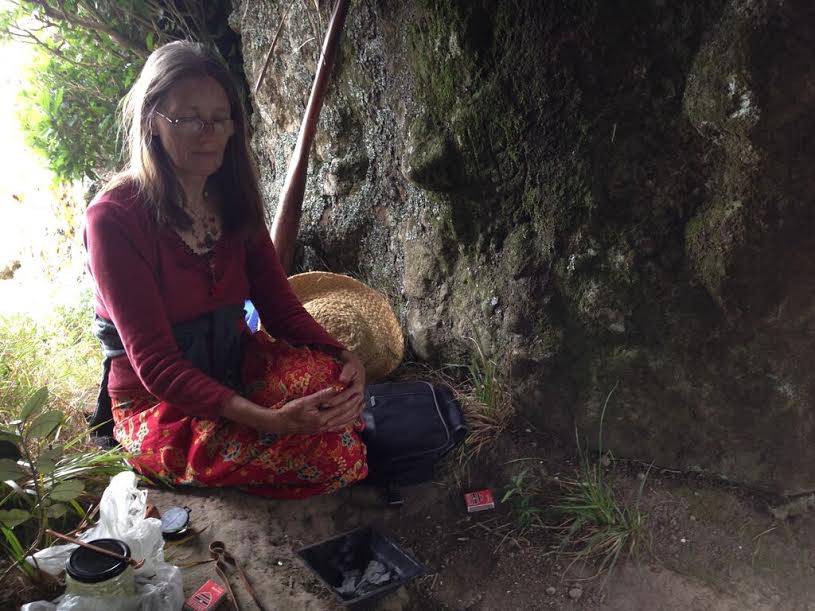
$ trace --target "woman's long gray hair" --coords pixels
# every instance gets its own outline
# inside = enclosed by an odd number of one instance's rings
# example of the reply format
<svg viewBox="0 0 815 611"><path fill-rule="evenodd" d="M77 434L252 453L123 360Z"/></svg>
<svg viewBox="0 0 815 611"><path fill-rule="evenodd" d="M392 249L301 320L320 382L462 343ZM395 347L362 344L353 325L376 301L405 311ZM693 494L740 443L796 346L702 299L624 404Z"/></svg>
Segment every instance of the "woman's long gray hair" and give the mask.
<svg viewBox="0 0 815 611"><path fill-rule="evenodd" d="M121 102L122 128L125 138L125 168L113 178L103 191L126 185L134 186L146 204L152 208L159 223L185 228L192 222L182 207L184 192L172 169L171 162L158 137L154 137L152 123L153 115L172 88L183 79L211 77L222 86L228 97L235 129L227 144L222 165L211 178L227 203L223 208L223 224L225 232L239 232L249 236L264 226L264 214L255 166L249 148L246 114L236 86L224 62L202 44L186 41L176 41L158 48L150 55L137 80Z"/></svg>

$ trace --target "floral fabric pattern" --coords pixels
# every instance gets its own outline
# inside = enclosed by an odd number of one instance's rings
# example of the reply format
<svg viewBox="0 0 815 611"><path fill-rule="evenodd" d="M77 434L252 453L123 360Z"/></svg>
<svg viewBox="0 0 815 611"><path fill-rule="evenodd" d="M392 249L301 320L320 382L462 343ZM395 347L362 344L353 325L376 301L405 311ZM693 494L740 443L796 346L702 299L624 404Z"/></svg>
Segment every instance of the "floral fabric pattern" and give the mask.
<svg viewBox="0 0 815 611"><path fill-rule="evenodd" d="M134 467L149 477L157 477L175 485L188 485L208 487L239 487L253 494L283 499L294 499L330 493L364 478L367 474L366 449L359 436L363 426L361 420L339 431L312 435L299 434L281 435L263 433L223 418L212 419L189 416L172 405L150 396L113 400L114 435L126 451L137 455L130 460ZM303 347L294 347L260 332L246 338L242 376L247 397L254 402L276 410L288 401L333 386L341 388L338 378L341 368L336 360L323 352Z"/></svg>

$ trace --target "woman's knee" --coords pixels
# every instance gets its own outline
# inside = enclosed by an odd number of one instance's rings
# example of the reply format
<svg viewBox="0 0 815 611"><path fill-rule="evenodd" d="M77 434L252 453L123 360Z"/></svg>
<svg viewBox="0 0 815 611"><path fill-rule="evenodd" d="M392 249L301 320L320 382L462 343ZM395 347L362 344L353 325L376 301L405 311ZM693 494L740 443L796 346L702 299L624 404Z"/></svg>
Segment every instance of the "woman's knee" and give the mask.
<svg viewBox="0 0 815 611"><path fill-rule="evenodd" d="M333 434L337 436L337 442L344 450L333 455L336 457L337 470L340 474L349 484L363 479L367 474L367 463L366 448L356 431L349 427L349 429Z"/></svg>

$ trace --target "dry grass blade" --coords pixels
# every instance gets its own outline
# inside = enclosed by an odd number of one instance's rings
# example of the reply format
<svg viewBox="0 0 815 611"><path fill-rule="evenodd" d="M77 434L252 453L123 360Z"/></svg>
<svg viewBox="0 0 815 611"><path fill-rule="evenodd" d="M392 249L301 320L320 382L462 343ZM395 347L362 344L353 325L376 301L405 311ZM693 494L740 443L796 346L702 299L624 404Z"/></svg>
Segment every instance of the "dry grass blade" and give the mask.
<svg viewBox="0 0 815 611"><path fill-rule="evenodd" d="M451 365L466 370L466 381L462 384L455 384L453 387L461 403L470 431L463 447L459 454L459 464L465 464L476 457L498 437L507 427L514 413L514 407L504 373L496 360L488 358L478 338L468 338L475 348L467 365Z"/></svg>
<svg viewBox="0 0 815 611"><path fill-rule="evenodd" d="M165 549L182 546L197 537L209 528L209 523L207 525L199 529L191 529L189 534L180 539L165 542Z"/></svg>

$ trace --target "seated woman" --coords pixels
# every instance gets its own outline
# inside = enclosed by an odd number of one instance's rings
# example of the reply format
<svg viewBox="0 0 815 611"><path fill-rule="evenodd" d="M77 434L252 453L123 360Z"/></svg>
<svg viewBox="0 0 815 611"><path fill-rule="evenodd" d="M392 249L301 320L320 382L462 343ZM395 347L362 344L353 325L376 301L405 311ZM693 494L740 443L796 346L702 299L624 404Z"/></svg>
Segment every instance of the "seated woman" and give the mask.
<svg viewBox="0 0 815 611"><path fill-rule="evenodd" d="M127 167L108 184L87 210L85 240L95 291L96 328L106 352L106 373L99 396L111 399L115 438L133 455L134 468L177 484L241 487L252 493L279 498L299 498L332 492L367 475L365 448L359 437L365 373L360 360L318 325L293 294L270 239L248 143L245 111L225 65L199 44L175 41L153 52L123 104L129 151ZM241 307L249 297L255 305L267 332L248 333Z"/></svg>

